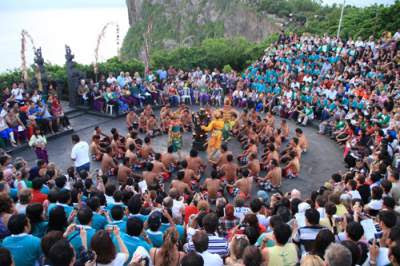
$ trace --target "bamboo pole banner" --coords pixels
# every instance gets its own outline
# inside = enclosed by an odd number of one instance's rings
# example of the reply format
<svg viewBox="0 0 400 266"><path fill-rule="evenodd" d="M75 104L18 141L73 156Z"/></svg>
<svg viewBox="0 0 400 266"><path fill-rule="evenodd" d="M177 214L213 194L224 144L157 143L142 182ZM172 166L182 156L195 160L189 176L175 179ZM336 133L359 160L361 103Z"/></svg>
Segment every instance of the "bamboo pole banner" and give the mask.
<svg viewBox="0 0 400 266"><path fill-rule="evenodd" d="M117 51L117 55L120 59L120 33L119 25L115 22L108 22L108 23L104 25L97 38L96 47L94 52L95 52L94 72L97 76L98 72L98 69L99 53L100 46L102 42L105 37L106 31L110 26L115 26L116 28L116 41Z"/></svg>
<svg viewBox="0 0 400 266"><path fill-rule="evenodd" d="M26 60L26 51L27 39L29 40L33 49L33 54L35 54L36 50L33 38L32 37L26 30L22 30L21 33L21 65L22 77L24 81L25 85L28 81L28 70Z"/></svg>

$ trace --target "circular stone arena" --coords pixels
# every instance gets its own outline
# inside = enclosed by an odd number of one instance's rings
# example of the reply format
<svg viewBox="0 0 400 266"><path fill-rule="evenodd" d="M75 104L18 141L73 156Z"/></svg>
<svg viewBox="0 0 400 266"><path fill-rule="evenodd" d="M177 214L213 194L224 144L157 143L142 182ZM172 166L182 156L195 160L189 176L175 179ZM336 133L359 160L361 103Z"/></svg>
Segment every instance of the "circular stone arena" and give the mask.
<svg viewBox="0 0 400 266"><path fill-rule="evenodd" d="M317 189L325 183L330 177L334 173L344 169L343 157L342 155L343 151L336 143L325 136L318 135L316 128L309 126L302 128L309 141L309 150L302 155L301 164L301 172L299 178L292 180L284 179L282 184L281 191L286 192L296 188L307 195L313 190ZM115 118L104 118L86 114L78 118L72 120L71 123L76 132L82 139L90 144L92 134L95 126L100 126L103 132L109 135L112 128L117 128L121 135L126 135L127 129L125 121L125 117ZM54 162L63 171L74 164L70 158L70 153L72 148L71 135L66 135L50 141L47 146L50 162ZM157 152L166 152L168 139L168 135L163 135L152 139L152 143L153 149ZM20 156L27 160L30 165L34 165L36 161L36 157L33 151L29 149L24 150L13 153L15 157ZM183 148L181 154L185 157L189 152L192 145L192 135L186 132L183 137ZM228 150L232 151L235 157L242 152L239 144L234 138L228 142ZM297 125L292 121L288 121L292 136ZM100 162L91 162L91 171L100 167ZM206 152L199 152L200 155L206 162L207 156ZM210 172L211 167L209 166L203 178L207 176ZM253 194L258 190L258 186L253 186ZM191 111L197 111L199 107L193 106ZM276 127L280 122L280 118L276 117ZM261 176L265 175L265 172L261 172ZM286 145L287 142L282 145L282 148ZM139 135L143 138L143 134Z"/></svg>

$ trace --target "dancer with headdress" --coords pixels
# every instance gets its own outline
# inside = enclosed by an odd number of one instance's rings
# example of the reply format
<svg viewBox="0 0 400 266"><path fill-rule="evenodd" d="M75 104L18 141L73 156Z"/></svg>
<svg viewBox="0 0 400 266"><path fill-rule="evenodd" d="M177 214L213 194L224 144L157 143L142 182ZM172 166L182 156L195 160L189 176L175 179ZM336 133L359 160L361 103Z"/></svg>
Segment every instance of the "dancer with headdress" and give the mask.
<svg viewBox="0 0 400 266"><path fill-rule="evenodd" d="M171 117L169 132L168 131L169 137L168 144L172 146L173 148L173 152L177 152L179 157L180 158L181 158L180 153L181 148L182 150L183 142L182 135L183 129L178 115L172 112Z"/></svg>
<svg viewBox="0 0 400 266"><path fill-rule="evenodd" d="M231 133L232 129L236 122L237 114L236 112L232 107L231 97L226 97L224 101L224 106L222 110L222 115L224 123L223 134L223 141L229 141L231 137Z"/></svg>
<svg viewBox="0 0 400 266"><path fill-rule="evenodd" d="M213 112L213 119L209 124L208 126L202 126L202 129L207 132L211 132L210 137L208 143L207 151L209 159L220 149L222 142L222 133L224 126L224 120L222 119L222 115L221 111L218 110Z"/></svg>

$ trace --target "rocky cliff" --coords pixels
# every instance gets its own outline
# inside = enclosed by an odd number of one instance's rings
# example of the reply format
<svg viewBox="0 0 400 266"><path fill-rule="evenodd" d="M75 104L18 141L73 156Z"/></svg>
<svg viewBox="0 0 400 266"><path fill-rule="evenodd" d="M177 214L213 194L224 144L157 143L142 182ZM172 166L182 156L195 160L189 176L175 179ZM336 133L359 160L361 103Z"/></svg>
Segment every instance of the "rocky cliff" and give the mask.
<svg viewBox="0 0 400 266"><path fill-rule="evenodd" d="M123 56L130 57L135 57L142 51L143 43L143 32L146 31L149 20L153 26L151 33L151 43L152 47L157 49L162 48L170 49L175 47L190 46L198 43L207 38L229 37L242 36L252 41L261 41L270 34L279 30L280 26L279 20L272 16L259 13L252 6L257 0L127 0L127 4L131 28L124 40L122 51Z"/></svg>

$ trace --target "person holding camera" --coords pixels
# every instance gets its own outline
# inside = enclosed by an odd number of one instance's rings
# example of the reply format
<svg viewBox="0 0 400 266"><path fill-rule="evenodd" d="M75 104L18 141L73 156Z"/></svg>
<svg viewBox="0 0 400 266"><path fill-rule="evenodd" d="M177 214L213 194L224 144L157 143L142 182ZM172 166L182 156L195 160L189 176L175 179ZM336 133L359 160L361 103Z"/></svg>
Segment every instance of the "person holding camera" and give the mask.
<svg viewBox="0 0 400 266"><path fill-rule="evenodd" d="M93 237L91 241L91 247L96 254L96 265L101 266L117 266L125 264L128 260L129 256L128 250L124 242L121 237L119 227L114 226L106 228L108 230L101 230L97 232ZM117 252L117 249L113 242L111 235L115 238L119 248L120 252Z"/></svg>

